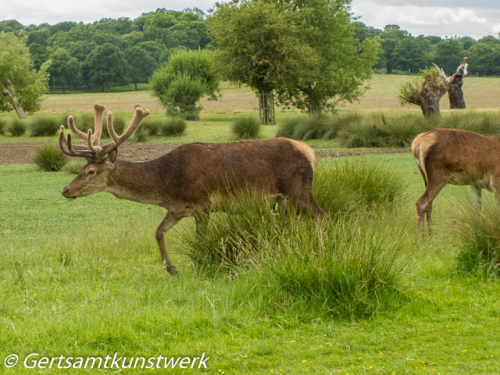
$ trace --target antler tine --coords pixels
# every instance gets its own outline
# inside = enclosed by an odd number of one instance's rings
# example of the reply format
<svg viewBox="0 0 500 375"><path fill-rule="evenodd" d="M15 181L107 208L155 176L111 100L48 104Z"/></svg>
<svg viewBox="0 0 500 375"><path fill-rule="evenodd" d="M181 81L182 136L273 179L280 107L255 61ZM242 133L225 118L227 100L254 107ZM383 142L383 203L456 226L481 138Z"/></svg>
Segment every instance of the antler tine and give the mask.
<svg viewBox="0 0 500 375"><path fill-rule="evenodd" d="M113 139L116 146L117 147L131 137L139 125L143 118L144 118L150 114L150 111L141 107L140 105L135 105L135 112L133 118L130 123L128 127L121 136L118 136L114 130L112 118L113 116L111 112L108 112L107 123L108 131Z"/></svg>
<svg viewBox="0 0 500 375"><path fill-rule="evenodd" d="M104 105L96 104L94 106L95 117L94 115L94 134L92 137L92 141L93 145L99 146L100 142L100 139L102 135L102 130L103 114L106 107Z"/></svg>
<svg viewBox="0 0 500 375"><path fill-rule="evenodd" d="M69 156L76 157L91 157L95 154L91 151L87 150L74 150L71 141L71 134L68 134L67 139L67 141L65 137L65 130L64 126L60 126L59 142L59 146L62 152L67 155Z"/></svg>
<svg viewBox="0 0 500 375"><path fill-rule="evenodd" d="M68 119L68 125L72 132L76 135L85 140L87 140L87 134L83 132L76 128L75 123L74 125L74 120L73 116L69 116Z"/></svg>

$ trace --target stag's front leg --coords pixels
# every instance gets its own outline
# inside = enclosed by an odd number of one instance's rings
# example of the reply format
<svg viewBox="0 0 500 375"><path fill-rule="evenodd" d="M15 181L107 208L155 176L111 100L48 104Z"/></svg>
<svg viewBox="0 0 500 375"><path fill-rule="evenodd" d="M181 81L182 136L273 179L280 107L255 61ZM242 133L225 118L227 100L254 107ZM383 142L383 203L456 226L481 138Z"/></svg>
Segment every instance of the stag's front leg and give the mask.
<svg viewBox="0 0 500 375"><path fill-rule="evenodd" d="M181 220L169 212L164 219L157 229L156 233L156 237L160 250L163 262L164 269L168 271L172 275L176 275L176 270L168 256L165 249L164 238L165 233L178 223Z"/></svg>

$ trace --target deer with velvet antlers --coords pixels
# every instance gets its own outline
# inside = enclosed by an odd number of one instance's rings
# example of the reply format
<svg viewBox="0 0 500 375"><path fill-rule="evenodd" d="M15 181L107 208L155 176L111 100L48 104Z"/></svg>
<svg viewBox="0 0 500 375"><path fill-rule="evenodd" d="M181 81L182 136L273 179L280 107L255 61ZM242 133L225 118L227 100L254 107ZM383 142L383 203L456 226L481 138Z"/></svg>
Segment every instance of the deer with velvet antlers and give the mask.
<svg viewBox="0 0 500 375"><path fill-rule="evenodd" d="M279 200L288 199L304 212L316 216L324 214L312 197L312 180L316 161L314 151L304 143L284 138L214 144L196 143L182 145L163 156L149 162L135 163L117 159L118 147L132 136L143 118L150 114L148 110L136 105L132 121L122 135L118 136L113 127L113 115L109 111L107 115L107 129L112 139L111 143L101 145L104 106L95 105L95 118L94 131L83 132L76 128L73 117L68 117L68 125L72 132L86 142L87 147L83 149L72 144L70 133L65 138L65 127L61 126L59 145L64 154L74 157L84 157L87 161L75 179L62 190L62 195L70 200L100 192L108 192L119 198L163 207L169 211L155 232L165 270L172 274L177 273L165 249L164 234L183 218L195 216L198 231L202 230L199 225L205 226L215 198L228 196L243 188L249 189L263 196L274 197Z"/></svg>

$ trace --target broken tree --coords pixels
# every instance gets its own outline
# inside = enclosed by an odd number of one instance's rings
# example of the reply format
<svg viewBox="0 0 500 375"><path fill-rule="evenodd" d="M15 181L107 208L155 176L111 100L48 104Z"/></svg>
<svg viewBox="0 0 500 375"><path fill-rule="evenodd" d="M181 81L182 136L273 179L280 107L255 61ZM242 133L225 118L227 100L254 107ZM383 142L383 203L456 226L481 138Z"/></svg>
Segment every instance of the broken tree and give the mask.
<svg viewBox="0 0 500 375"><path fill-rule="evenodd" d="M466 108L462 87L463 85L463 79L468 73L467 67L468 69L467 57L464 57L461 61L461 63L457 70L452 76L448 77L442 68L435 64L436 68L440 71L441 76L448 86L448 93L450 105L450 109L462 109Z"/></svg>

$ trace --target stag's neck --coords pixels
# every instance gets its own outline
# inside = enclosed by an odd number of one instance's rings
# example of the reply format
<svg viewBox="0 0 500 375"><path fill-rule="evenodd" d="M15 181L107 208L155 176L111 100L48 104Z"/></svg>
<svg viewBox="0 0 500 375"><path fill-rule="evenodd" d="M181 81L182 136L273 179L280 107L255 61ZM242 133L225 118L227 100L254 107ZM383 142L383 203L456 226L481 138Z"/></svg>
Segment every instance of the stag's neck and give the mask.
<svg viewBox="0 0 500 375"><path fill-rule="evenodd" d="M141 203L150 204L162 205L165 198L162 195L159 188L160 184L158 170L154 161L141 163L134 163L116 159L114 171L110 174L107 191L121 199L125 199Z"/></svg>

